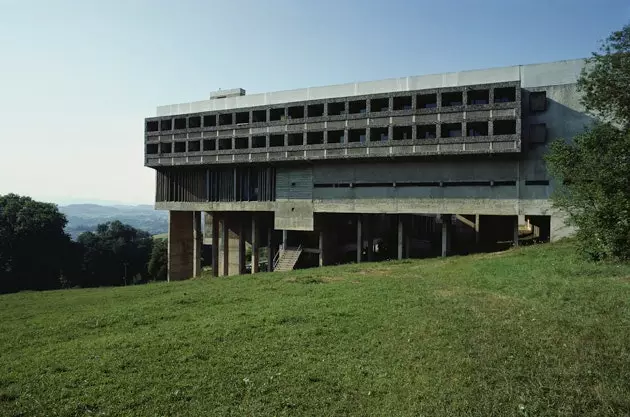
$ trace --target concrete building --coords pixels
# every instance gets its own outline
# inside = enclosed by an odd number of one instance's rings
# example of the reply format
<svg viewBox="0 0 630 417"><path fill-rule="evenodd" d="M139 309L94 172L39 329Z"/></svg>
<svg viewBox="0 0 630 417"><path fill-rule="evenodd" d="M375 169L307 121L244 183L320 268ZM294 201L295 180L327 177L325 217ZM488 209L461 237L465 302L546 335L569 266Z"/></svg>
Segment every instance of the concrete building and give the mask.
<svg viewBox="0 0 630 417"><path fill-rule="evenodd" d="M251 272L259 271L260 253L267 254L267 269L290 269L297 265L312 266L343 262L465 253L509 242L518 245L519 233L534 233L540 240L556 240L572 232L564 225L563 214L553 211L549 199L553 187L542 158L552 138L571 138L591 122L579 102L575 84L584 63L583 59L559 62L421 76L249 95L242 89L213 92L208 100L157 107L157 116L145 119L145 165L156 170L156 209L169 210L169 279L178 280L200 274L203 239L212 245L212 268L215 276L246 272L246 248L252 248Z"/></svg>

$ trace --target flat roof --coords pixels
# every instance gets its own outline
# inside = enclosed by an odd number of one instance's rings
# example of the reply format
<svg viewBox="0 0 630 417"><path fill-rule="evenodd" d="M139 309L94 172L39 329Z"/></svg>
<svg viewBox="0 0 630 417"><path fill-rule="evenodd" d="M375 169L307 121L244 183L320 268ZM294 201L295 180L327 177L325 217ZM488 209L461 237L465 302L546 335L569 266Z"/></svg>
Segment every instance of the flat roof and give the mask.
<svg viewBox="0 0 630 417"><path fill-rule="evenodd" d="M321 99L418 90L503 82L520 81L522 88L576 83L586 59L576 59L547 63L522 65L447 73L404 77L374 81L351 83L264 93L159 106L156 111L156 117L191 113L216 111Z"/></svg>

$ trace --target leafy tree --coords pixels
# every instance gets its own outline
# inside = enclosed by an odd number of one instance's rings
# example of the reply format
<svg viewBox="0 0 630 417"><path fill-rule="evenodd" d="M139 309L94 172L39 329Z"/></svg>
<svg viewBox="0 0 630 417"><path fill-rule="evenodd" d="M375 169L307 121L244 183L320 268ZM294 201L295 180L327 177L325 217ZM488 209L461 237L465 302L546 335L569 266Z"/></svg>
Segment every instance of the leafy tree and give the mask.
<svg viewBox="0 0 630 417"><path fill-rule="evenodd" d="M163 281L167 279L168 246L168 239L156 239L154 242L148 266L148 273L153 280Z"/></svg>
<svg viewBox="0 0 630 417"><path fill-rule="evenodd" d="M553 196L554 205L569 214L569 223L578 227L578 241L583 252L593 259L608 259L625 260L630 259L630 153L630 87L630 25L626 25L621 31L615 32L603 43L600 53L593 54L578 80L578 88L583 94L582 101L587 110L604 120L579 135L572 141L558 140L551 144L546 160L550 171L558 183Z"/></svg>
<svg viewBox="0 0 630 417"><path fill-rule="evenodd" d="M65 216L59 212L56 205L49 203L38 202L28 197L19 196L14 194L0 196L0 292L12 292L26 289L35 290L58 288L60 284L60 277L65 265L65 256L70 246L70 237L63 232L66 222Z"/></svg>
<svg viewBox="0 0 630 417"><path fill-rule="evenodd" d="M114 221L98 225L96 232L85 232L79 236L78 241L82 248L83 260L80 286L125 285L144 281L149 278L147 266L153 243L151 235L146 232L136 229L119 221Z"/></svg>

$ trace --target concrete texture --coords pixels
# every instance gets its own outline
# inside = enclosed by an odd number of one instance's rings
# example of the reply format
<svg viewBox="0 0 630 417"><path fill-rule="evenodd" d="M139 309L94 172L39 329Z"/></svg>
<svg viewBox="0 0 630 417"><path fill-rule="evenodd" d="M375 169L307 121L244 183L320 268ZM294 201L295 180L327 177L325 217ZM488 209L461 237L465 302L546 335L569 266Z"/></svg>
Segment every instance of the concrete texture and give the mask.
<svg viewBox="0 0 630 417"><path fill-rule="evenodd" d="M196 229L195 221L198 217L192 212L170 211L169 214L168 237L168 256L167 277L168 281L173 281L186 279L192 277L194 273L194 266L197 262L195 256L201 255L194 250L195 245L194 232Z"/></svg>

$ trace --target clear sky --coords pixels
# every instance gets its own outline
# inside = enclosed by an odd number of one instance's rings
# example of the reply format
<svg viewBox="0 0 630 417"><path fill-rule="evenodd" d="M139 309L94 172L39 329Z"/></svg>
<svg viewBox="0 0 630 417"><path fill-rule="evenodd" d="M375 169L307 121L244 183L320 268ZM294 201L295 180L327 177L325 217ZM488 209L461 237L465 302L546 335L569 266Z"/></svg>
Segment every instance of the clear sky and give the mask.
<svg viewBox="0 0 630 417"><path fill-rule="evenodd" d="M630 21L629 0L384 0L227 0L223 1L161 0L80 0L64 1L0 0L0 194L13 192L55 202L84 201L110 201L132 203L153 203L154 173L143 165L143 117L153 116L157 105L203 100L211 90L241 87L252 93L367 80L587 57L604 37Z"/></svg>

